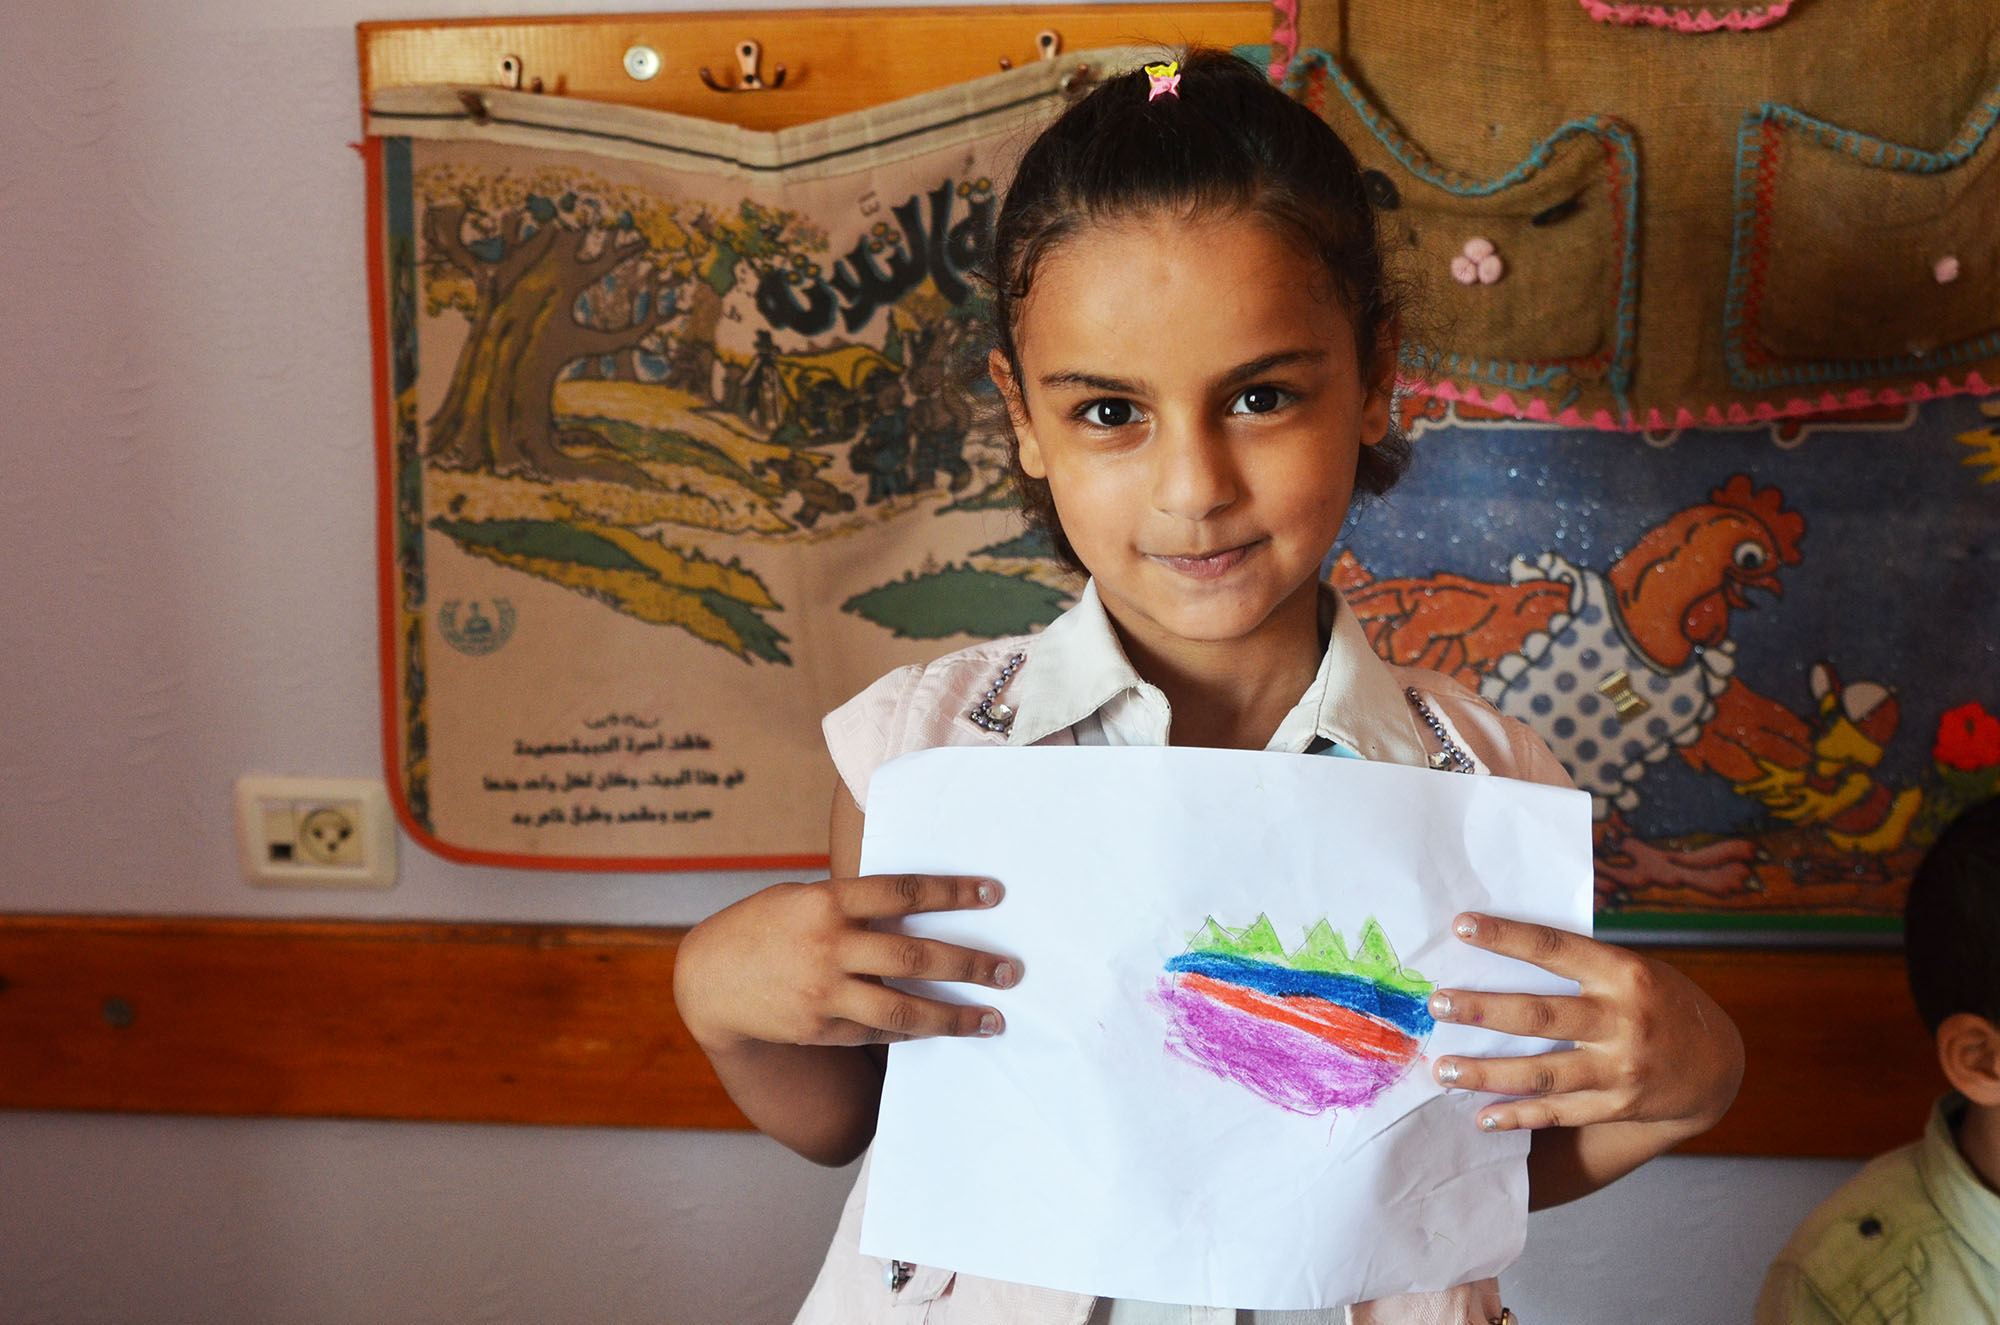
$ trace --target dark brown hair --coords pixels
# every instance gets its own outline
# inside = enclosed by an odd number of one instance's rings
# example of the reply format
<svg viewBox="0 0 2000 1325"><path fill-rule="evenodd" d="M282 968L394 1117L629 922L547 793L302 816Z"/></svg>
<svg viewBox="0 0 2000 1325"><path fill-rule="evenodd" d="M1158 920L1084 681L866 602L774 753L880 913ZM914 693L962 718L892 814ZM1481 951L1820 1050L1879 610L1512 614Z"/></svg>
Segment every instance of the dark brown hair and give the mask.
<svg viewBox="0 0 2000 1325"><path fill-rule="evenodd" d="M1906 898L1905 949L1908 980L1919 1015L1932 1032L1951 1014L1968 1011L2000 1026L2000 902L2000 797L1965 809L1938 838L1917 869Z"/></svg>
<svg viewBox="0 0 2000 1325"><path fill-rule="evenodd" d="M1402 310L1398 290L1383 268L1372 209L1354 156L1328 125L1273 86L1259 69L1225 50L1193 49L1181 56L1178 94L1149 99L1150 79L1141 69L1107 80L1050 124L1024 153L1005 197L994 235L991 280L997 344L1017 385L1022 379L1017 334L1020 312L1041 260L1085 224L1146 213L1248 213L1274 225L1320 264L1327 279L1327 292L1351 318L1365 383L1393 370L1393 341ZM1020 469L1018 443L1009 443L1010 463L1028 523L1050 535L1058 562L1082 570L1059 522L1048 486ZM1396 482L1409 462L1409 442L1393 427L1379 444L1360 448L1355 493L1380 496Z"/></svg>

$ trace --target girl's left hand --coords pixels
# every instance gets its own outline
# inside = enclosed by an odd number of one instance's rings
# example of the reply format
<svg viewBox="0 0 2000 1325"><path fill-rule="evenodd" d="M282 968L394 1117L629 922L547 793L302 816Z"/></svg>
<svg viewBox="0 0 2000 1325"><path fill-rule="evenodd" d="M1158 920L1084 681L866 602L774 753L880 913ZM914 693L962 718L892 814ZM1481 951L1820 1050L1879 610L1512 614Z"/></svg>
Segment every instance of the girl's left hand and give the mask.
<svg viewBox="0 0 2000 1325"><path fill-rule="evenodd" d="M1660 1124L1682 1140L1713 1127L1732 1102L1743 1071L1743 1045L1735 1026L1714 1000L1679 971L1641 954L1551 927L1469 913L1454 921L1455 932L1468 944L1527 962L1578 983L1579 993L1569 996L1438 990L1430 998L1430 1012L1437 1021L1475 1025L1512 1034L1573 1042L1573 1047L1518 1058L1443 1057L1434 1066L1435 1078L1446 1087L1521 1097L1482 1108L1478 1125L1488 1131L1588 1126L1601 1123Z"/></svg>

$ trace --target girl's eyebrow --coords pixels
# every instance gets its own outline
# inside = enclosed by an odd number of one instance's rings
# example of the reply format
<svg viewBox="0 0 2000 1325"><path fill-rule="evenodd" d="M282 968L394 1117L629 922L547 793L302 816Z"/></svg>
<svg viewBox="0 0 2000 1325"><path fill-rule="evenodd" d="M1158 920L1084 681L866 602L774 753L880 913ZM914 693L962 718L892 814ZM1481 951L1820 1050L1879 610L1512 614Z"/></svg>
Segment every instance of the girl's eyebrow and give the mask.
<svg viewBox="0 0 2000 1325"><path fill-rule="evenodd" d="M1249 361L1231 370L1222 377L1221 382L1226 385L1258 377L1274 369L1297 364L1313 364L1326 360L1328 352L1320 348L1299 348L1270 353Z"/></svg>
<svg viewBox="0 0 2000 1325"><path fill-rule="evenodd" d="M1226 386L1258 377L1274 369L1297 364L1311 364L1324 361L1328 351L1318 348L1299 348L1273 352L1248 361L1229 370L1219 380L1220 385ZM1055 390L1078 387L1118 395L1144 395L1143 383L1074 370L1046 373L1039 380L1044 389Z"/></svg>
<svg viewBox="0 0 2000 1325"><path fill-rule="evenodd" d="M1052 372L1044 375L1038 380L1045 389L1055 390L1072 387L1081 387L1111 394L1128 395L1143 394L1143 387L1136 382L1077 371L1070 370Z"/></svg>

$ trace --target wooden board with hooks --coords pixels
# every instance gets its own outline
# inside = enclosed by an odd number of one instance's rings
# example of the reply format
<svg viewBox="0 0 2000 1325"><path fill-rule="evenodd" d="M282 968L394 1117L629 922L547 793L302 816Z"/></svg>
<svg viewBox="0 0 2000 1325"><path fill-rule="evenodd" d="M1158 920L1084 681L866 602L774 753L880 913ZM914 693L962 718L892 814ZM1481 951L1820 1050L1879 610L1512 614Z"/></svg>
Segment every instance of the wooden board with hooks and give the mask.
<svg viewBox="0 0 2000 1325"><path fill-rule="evenodd" d="M1064 51L1137 44L1236 46L1269 42L1271 7L1260 0L1223 0L1205 3L942 7L707 12L362 23L357 28L363 102L380 87L447 84L513 87L720 120L763 131L784 128L911 96ZM741 89L749 72L765 87Z"/></svg>

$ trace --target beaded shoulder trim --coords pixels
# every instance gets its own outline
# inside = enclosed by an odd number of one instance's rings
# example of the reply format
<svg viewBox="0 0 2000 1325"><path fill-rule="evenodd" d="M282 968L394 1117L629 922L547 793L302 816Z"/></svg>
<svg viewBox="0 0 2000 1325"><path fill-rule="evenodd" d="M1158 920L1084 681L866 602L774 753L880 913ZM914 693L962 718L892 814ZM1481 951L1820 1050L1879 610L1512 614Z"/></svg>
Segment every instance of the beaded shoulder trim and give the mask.
<svg viewBox="0 0 2000 1325"><path fill-rule="evenodd" d="M1476 766L1470 755L1450 736L1440 720L1414 686L1405 687L1405 696L1413 708L1426 724L1439 743L1440 749L1428 757L1431 768L1470 774L1475 771Z"/></svg>
<svg viewBox="0 0 2000 1325"><path fill-rule="evenodd" d="M997 699L1025 659L1025 653L1016 652L1006 660L997 676L976 705L966 714L974 724L987 731L1002 735L1010 733L1016 711L1009 705L1001 702Z"/></svg>

